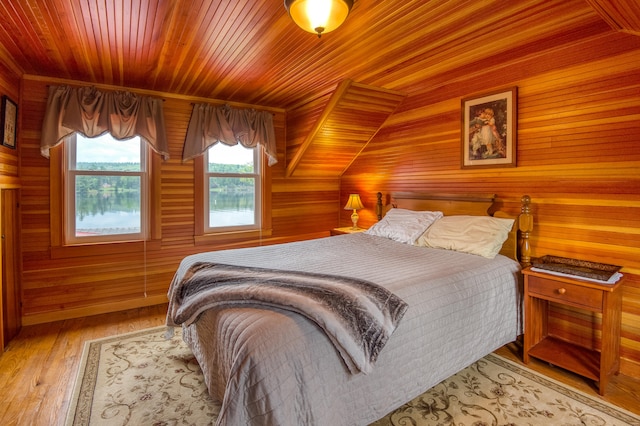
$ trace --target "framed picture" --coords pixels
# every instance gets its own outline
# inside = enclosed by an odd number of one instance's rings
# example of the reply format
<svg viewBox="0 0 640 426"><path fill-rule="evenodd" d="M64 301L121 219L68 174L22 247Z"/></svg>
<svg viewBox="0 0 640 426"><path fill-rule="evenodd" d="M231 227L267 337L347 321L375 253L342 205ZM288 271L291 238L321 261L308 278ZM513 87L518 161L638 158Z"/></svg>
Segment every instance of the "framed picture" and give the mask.
<svg viewBox="0 0 640 426"><path fill-rule="evenodd" d="M516 116L517 88L513 87L498 92L490 93L462 99L462 168L516 167L516 140L517 120Z"/></svg>
<svg viewBox="0 0 640 426"><path fill-rule="evenodd" d="M15 149L16 148L17 126L17 104L12 101L11 99L6 96L2 96L1 105L1 119L2 145Z"/></svg>

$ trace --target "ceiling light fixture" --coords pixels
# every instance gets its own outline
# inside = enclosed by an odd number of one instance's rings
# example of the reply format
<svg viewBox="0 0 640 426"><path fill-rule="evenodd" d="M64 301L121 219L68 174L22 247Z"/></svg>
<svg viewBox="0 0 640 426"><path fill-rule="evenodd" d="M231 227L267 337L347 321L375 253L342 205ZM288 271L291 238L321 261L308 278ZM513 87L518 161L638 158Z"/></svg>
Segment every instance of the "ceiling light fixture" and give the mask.
<svg viewBox="0 0 640 426"><path fill-rule="evenodd" d="M339 27L346 19L353 5L353 0L284 0L284 5L289 14L292 19L299 27L308 32L317 34L320 39L322 34L330 32Z"/></svg>

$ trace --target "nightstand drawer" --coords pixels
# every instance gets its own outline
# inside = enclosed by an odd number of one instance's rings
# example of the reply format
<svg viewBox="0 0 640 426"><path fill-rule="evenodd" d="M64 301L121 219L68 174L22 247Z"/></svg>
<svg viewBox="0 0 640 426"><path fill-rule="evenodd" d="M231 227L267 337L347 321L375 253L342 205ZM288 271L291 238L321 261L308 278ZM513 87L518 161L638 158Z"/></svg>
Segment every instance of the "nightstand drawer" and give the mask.
<svg viewBox="0 0 640 426"><path fill-rule="evenodd" d="M602 302L603 298L601 290L583 287L582 286L534 276L530 276L528 280L528 291L532 296L580 307L591 309L600 312L602 311Z"/></svg>

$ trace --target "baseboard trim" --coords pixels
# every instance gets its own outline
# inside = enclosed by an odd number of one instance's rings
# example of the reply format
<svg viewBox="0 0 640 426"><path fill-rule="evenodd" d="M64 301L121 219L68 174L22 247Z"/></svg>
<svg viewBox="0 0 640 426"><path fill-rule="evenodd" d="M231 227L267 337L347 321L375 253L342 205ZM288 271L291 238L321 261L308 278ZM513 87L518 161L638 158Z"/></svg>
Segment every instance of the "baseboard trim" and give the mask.
<svg viewBox="0 0 640 426"><path fill-rule="evenodd" d="M94 305L78 308L52 312L41 313L33 315L22 316L22 325L26 326L52 322L57 321L77 318L126 310L169 303L165 294L117 302L111 302L107 304L98 305Z"/></svg>
<svg viewBox="0 0 640 426"><path fill-rule="evenodd" d="M640 379L640 363L624 358L620 358L620 373L632 378Z"/></svg>

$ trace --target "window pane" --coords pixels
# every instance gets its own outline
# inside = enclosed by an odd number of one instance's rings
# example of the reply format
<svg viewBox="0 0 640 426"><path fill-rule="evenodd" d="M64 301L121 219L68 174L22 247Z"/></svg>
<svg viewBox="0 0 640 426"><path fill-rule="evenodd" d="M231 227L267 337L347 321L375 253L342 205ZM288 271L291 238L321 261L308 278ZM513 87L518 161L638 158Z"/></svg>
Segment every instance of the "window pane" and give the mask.
<svg viewBox="0 0 640 426"><path fill-rule="evenodd" d="M141 176L76 176L76 215L75 219L76 237L137 233L141 233Z"/></svg>
<svg viewBox="0 0 640 426"><path fill-rule="evenodd" d="M254 173L254 148L246 148L239 144L233 146L229 146L222 143L217 143L208 149L208 171L219 173Z"/></svg>
<svg viewBox="0 0 640 426"><path fill-rule="evenodd" d="M141 171L141 162L140 137L135 137L125 141L114 140L111 135L107 134L94 138L87 138L77 133L76 144L76 170L124 171L128 171L137 172Z"/></svg>
<svg viewBox="0 0 640 426"><path fill-rule="evenodd" d="M251 225L255 224L255 180L251 178L209 177L209 227L221 227Z"/></svg>

